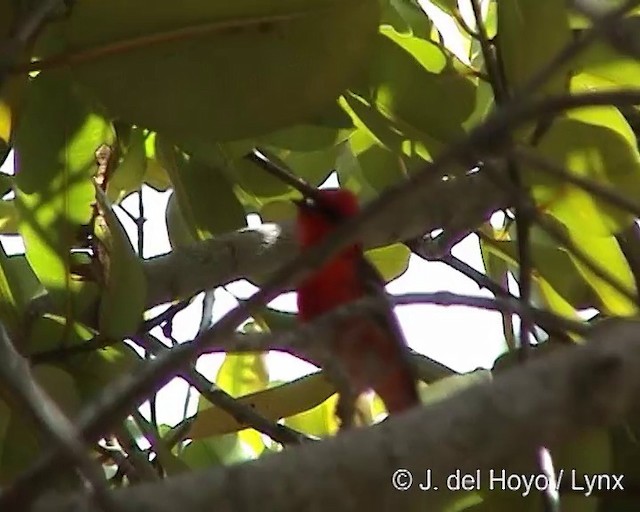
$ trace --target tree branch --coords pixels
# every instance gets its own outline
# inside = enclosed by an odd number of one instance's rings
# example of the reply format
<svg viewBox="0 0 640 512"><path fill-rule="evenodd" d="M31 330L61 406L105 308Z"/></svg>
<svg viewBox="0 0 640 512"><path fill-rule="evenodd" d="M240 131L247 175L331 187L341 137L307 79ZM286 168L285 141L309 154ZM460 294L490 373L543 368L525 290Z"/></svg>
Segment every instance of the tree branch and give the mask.
<svg viewBox="0 0 640 512"><path fill-rule="evenodd" d="M322 442L302 445L293 450L232 467L214 469L171 478L159 484L141 485L115 491L114 497L123 512L190 510L194 512L207 511L214 505L217 510L268 511L331 510L342 512L362 510L383 511L397 507L406 508L420 496L421 509L436 510L452 498L449 492L420 492L417 485L425 480L425 469L430 469L435 484L444 490L444 478L458 470L464 473L480 472L484 482L492 468L511 468L510 463L533 452L540 445L553 447L590 427L601 427L620 421L635 403L640 389L640 322L617 320L605 322L594 330L587 345L558 348L551 357L543 356L496 376L493 381L472 386L445 400L425 408L419 408L370 428L352 431ZM83 496L42 496L31 512L95 512L95 507ZM404 492L393 490L392 476L399 467L411 471L414 481L411 490Z"/></svg>

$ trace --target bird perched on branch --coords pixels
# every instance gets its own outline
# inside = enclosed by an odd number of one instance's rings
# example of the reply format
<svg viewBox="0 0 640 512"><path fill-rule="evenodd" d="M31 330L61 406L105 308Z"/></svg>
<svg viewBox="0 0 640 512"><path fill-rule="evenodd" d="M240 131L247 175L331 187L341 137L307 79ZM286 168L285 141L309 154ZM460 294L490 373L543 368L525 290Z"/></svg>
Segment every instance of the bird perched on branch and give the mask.
<svg viewBox="0 0 640 512"><path fill-rule="evenodd" d="M337 408L337 414L344 428L350 426L353 420L355 399L364 391L373 389L383 401L390 415L409 409L419 403L416 384L408 358L406 343L385 292L383 278L365 257L360 243L354 243L339 252L297 287L297 303L301 320L305 323L348 303L373 296L385 302L383 308L348 318L334 329L335 335L331 341L330 353L336 358L349 389L339 389L340 396ZM297 224L297 238L302 251L319 243L343 221L359 214L358 198L350 191L345 189L325 189L319 191L311 198L295 201L298 207Z"/></svg>

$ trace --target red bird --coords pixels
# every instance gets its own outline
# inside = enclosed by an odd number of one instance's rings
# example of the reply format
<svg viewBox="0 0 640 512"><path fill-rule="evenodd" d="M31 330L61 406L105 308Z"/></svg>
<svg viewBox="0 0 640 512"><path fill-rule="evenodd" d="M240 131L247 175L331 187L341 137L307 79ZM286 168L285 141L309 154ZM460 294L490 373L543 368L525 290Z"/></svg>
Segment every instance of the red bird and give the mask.
<svg viewBox="0 0 640 512"><path fill-rule="evenodd" d="M381 398L390 414L401 412L420 403L415 382L408 358L406 342L384 291L384 281L377 271L366 259L361 245L356 243L345 248L299 285L297 292L297 301L300 319L304 322L308 322L344 304L370 296L377 296L388 304L386 311L379 313L364 313L360 316L351 317L336 329L338 335L332 342L331 352L338 358L347 377L352 400L366 390L373 389ZM359 208L356 196L347 189L325 189L319 191L316 200L308 199L298 201L297 238L302 250L317 244L336 228L340 221L358 215ZM341 396L338 405L338 415L343 423L352 419L341 416L347 406L352 410L353 404L340 403L345 398Z"/></svg>

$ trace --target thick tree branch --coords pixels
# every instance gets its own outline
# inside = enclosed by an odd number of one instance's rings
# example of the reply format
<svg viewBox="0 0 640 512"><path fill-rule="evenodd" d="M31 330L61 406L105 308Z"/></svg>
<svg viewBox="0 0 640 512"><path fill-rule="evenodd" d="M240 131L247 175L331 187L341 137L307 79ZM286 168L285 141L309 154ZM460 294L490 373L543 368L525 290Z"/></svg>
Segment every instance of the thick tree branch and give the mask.
<svg viewBox="0 0 640 512"><path fill-rule="evenodd" d="M616 320L604 323L595 329L587 345L559 348L549 357L543 356L495 377L493 381L468 388L449 399L425 408L418 408L371 428L349 432L323 442L303 445L289 451L244 464L174 477L162 483L136 486L113 492L123 512L191 510L195 512L212 510L261 511L334 510L340 512L361 510L380 511L408 507L412 500L420 499L422 509L437 510L452 494L418 491L418 484L424 480L425 470L430 469L435 482L444 490L443 478L457 470L470 473L479 470L485 482L490 469L510 468L510 462L531 454L540 445L553 447L589 428L610 425L621 420L635 403L640 389L640 322ZM83 496L45 496L30 510L37 512L95 512L95 507ZM394 490L391 479L394 471L400 468L410 469L415 479L411 490L404 492Z"/></svg>
<svg viewBox="0 0 640 512"><path fill-rule="evenodd" d="M203 290L212 288L243 278L258 282L281 266L282 262L296 256L299 251L293 235L293 224L264 224L258 228L242 230L199 243L147 260L144 264L148 286L148 307L191 296ZM467 175L433 183L425 200L417 204L410 217L403 219L390 216L379 223L376 230L372 230L364 240L366 247L372 248L413 238L436 229L441 229L465 236L474 230L479 222L488 219L493 212L510 205L508 194L497 188L491 180L481 173L472 173ZM460 197L465 197L465 201L459 201Z"/></svg>

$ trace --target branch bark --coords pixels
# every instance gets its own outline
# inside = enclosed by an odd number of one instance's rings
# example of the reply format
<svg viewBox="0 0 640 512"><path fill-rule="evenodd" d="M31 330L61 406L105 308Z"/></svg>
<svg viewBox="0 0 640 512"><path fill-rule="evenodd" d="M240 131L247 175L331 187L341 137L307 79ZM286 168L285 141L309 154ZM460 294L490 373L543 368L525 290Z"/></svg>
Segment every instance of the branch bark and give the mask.
<svg viewBox="0 0 640 512"><path fill-rule="evenodd" d="M420 499L422 509L435 510L453 496L446 492L419 492L418 483L424 481L425 469L430 469L434 480L444 490L443 479L454 471L471 472L479 470L484 477L491 468L510 468L509 463L543 445L552 447L590 427L606 426L620 420L634 403L640 389L640 322L625 320L606 321L595 329L586 345L557 349L552 356L537 359L499 375L492 382L471 387L446 400L425 408L419 408L371 428L352 431L322 442L304 445L245 464L182 475L157 484L146 484L115 491L113 496L123 511L173 511L179 509L197 512L210 510L261 511L335 510L339 512L362 510L381 511L408 506L413 500ZM32 512L95 512L96 508L86 496L43 496L32 508ZM415 480L411 490L404 492L395 491L390 480L398 467L411 471Z"/></svg>
<svg viewBox="0 0 640 512"><path fill-rule="evenodd" d="M292 224L264 224L258 228L242 230L175 250L170 253L148 259L144 264L148 289L147 307L151 307L222 285L243 278L258 282L276 270L287 260L295 258L299 252L294 236ZM482 173L474 173L464 176L438 181L433 185L424 201L413 211L413 215L407 219L391 215L376 225L376 230L369 230L364 241L366 247L373 248L417 237L436 229L461 233L465 236L497 210L509 206L510 202L507 192L503 191Z"/></svg>

